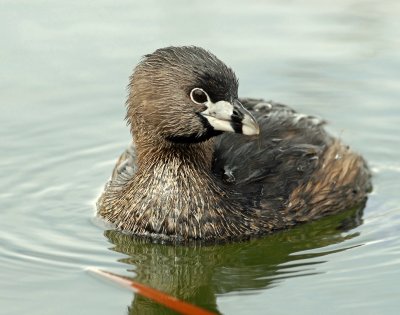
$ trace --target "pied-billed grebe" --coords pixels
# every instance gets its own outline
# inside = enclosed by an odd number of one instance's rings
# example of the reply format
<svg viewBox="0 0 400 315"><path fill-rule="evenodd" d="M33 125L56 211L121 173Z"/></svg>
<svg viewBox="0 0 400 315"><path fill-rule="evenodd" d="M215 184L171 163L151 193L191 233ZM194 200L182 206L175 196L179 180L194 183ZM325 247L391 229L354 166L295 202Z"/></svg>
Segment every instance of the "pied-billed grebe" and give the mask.
<svg viewBox="0 0 400 315"><path fill-rule="evenodd" d="M249 99L238 100L238 81L233 71L215 56L202 48L194 47L167 47L148 55L139 63L130 79L126 119L130 125L133 138L132 145L120 156L111 178L97 204L99 215L114 224L117 229L137 235L176 241L196 239L205 240L224 240L248 238L249 236L269 233L356 206L364 202L371 187L369 171L364 160L328 134L322 127L323 121L313 117L297 113L288 107L280 104Z"/></svg>

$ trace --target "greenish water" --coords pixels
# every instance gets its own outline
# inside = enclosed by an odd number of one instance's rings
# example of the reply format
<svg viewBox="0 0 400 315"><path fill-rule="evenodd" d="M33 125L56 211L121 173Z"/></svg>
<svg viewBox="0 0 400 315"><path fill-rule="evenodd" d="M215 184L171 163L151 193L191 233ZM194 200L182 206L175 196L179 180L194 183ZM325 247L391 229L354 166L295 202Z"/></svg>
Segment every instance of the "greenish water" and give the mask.
<svg viewBox="0 0 400 315"><path fill-rule="evenodd" d="M85 268L92 266L133 277L145 284L211 310L226 314L397 314L400 307L400 79L400 4L396 1L373 1L339 0L330 4L319 1L220 1L206 4L202 1L113 1L105 0L85 2L57 1L2 1L0 5L0 123L1 129L0 152L0 314L126 314L129 308L133 314L171 314L168 310L131 292L92 276ZM130 140L129 132L123 121L127 79L141 55L171 44L195 44L209 49L235 69L240 81L240 95L271 99L291 105L299 111L324 117L330 122L330 129L367 158L374 173L374 189L363 212L355 210L261 239L248 242L215 246L166 246L135 240L114 231L106 231L93 220L95 200L109 176L117 157Z"/></svg>

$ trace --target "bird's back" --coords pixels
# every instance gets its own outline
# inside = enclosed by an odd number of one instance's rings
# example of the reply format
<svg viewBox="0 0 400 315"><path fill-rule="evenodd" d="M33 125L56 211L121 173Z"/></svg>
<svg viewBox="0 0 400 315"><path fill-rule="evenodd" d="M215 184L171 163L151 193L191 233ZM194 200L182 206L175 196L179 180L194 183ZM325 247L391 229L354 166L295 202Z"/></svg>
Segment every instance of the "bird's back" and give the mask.
<svg viewBox="0 0 400 315"><path fill-rule="evenodd" d="M325 121L315 117L297 113L285 105L253 99L241 99L243 105L251 111L258 121L261 132L258 137L250 140L242 135L226 133L217 138L213 163L213 173L226 184L243 195L248 197L247 204L251 207L281 211L289 225L317 218L356 206L364 201L367 193L371 188L370 173L366 164L362 157L351 151L337 139L329 135L323 128Z"/></svg>

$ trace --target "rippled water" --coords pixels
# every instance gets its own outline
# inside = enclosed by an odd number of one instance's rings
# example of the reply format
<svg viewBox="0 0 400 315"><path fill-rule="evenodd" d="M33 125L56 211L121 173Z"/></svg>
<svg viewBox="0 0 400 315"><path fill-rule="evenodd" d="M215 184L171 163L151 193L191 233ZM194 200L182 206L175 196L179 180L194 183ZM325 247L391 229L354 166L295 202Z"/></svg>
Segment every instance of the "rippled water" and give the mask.
<svg viewBox="0 0 400 315"><path fill-rule="evenodd" d="M400 7L397 1L334 1L331 5L320 1L262 1L204 3L199 1L98 1L85 3L65 1L3 1L0 11L0 107L1 113L0 170L0 308L2 314L124 314L129 310L134 314L170 314L168 310L146 299L92 276L85 268L91 266L134 277L140 282L211 310L226 314L396 314L400 306L400 160L400 79ZM240 95L266 98L286 103L303 112L320 115L331 122L330 129L366 157L374 172L374 190L363 212L355 210L255 241L217 246L172 247L135 240L97 225L93 220L95 199L109 176L116 158L129 141L129 133L123 121L127 79L141 55L170 44L194 44L208 48L235 69L240 79Z"/></svg>

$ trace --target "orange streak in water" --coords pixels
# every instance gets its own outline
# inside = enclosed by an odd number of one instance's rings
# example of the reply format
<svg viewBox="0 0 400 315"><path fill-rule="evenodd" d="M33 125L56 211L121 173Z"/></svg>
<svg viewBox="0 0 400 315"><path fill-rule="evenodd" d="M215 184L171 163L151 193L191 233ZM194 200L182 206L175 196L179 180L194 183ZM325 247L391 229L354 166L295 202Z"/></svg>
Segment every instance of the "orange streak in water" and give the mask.
<svg viewBox="0 0 400 315"><path fill-rule="evenodd" d="M182 314L189 315L214 315L216 314L193 305L180 300L167 294L139 283L118 275L105 271L95 268L91 268L88 270L95 273L115 282L132 290L136 293L159 303L169 308Z"/></svg>

